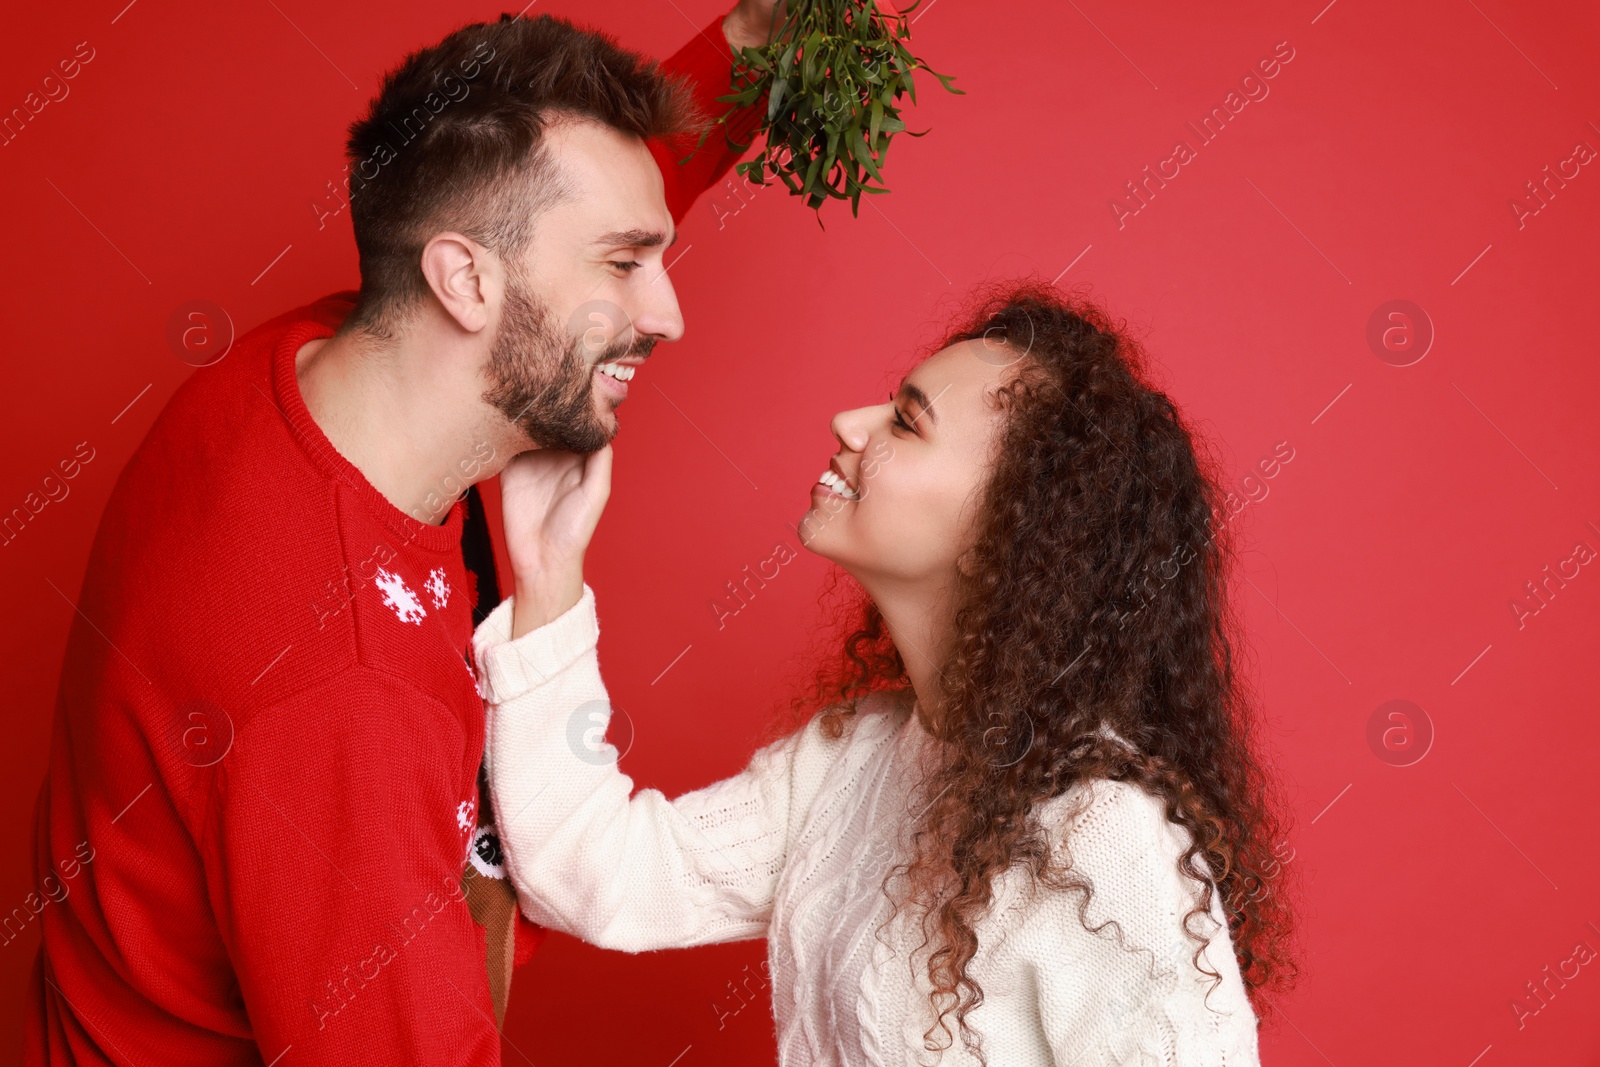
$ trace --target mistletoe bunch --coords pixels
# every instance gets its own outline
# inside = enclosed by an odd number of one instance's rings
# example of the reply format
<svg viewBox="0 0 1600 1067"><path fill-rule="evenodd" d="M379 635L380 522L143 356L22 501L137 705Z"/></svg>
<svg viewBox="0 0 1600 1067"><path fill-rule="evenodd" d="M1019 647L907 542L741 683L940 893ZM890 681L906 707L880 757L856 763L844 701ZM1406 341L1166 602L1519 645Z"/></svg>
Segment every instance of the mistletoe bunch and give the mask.
<svg viewBox="0 0 1600 1067"><path fill-rule="evenodd" d="M914 72L921 68L936 77L948 92L965 95L908 49L910 10L885 14L873 0L786 0L782 24L767 46L740 48L734 93L717 99L732 104L729 114L768 95L767 114L755 133L766 133L766 142L757 157L737 165L736 170L754 184L766 186L769 173L818 212L828 198L850 200L853 215L858 214L860 195L888 192L881 172L892 135L903 131L919 137L925 132L907 131L896 102L905 94L915 103ZM735 148L748 148L730 138Z"/></svg>

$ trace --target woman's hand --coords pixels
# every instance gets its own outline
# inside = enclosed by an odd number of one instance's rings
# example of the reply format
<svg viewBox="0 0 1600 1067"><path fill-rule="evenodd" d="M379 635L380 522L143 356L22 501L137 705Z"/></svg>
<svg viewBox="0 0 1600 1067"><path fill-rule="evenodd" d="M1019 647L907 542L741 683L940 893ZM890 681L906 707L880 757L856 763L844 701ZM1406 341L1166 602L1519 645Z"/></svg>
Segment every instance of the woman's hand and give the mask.
<svg viewBox="0 0 1600 1067"><path fill-rule="evenodd" d="M609 445L589 455L538 449L517 455L501 474L503 523L514 576L513 639L548 623L575 605L582 596L584 555L609 495L613 452Z"/></svg>

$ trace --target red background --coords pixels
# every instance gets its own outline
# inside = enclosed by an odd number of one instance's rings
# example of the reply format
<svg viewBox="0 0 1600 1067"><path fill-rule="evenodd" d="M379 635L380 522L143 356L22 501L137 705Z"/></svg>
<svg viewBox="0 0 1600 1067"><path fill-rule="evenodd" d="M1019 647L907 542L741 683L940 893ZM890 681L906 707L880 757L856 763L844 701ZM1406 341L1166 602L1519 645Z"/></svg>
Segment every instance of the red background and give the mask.
<svg viewBox="0 0 1600 1067"><path fill-rule="evenodd" d="M1600 166L1586 165L1520 228L1509 201L1581 141L1600 149L1595 6L1491 0L1207 5L936 1L914 23L914 48L969 93L951 97L925 79L911 124L932 134L897 140L886 172L893 194L863 203L859 220L830 204L824 229L779 187L691 211L673 270L689 331L646 370L624 410L613 502L591 556L613 696L638 732L624 770L672 795L737 771L805 660L826 567L803 553L719 632L712 598L785 540L831 450L830 413L881 398L973 282L1024 273L1085 284L1144 338L1171 393L1224 451L1237 481L1285 440L1295 454L1238 520L1247 542L1238 588L1261 698L1299 819L1291 840L1305 885L1306 980L1261 1046L1269 1064L1600 1064L1600 966L1587 965L1519 1029L1511 1001L1582 942L1600 950L1595 691L1600 577L1585 566L1520 625L1510 602L1583 543L1600 549L1593 316ZM344 129L402 55L502 8L480 3L252 3L216 6L110 1L11 11L0 44L0 110L10 112L84 39L97 55L0 155L7 246L3 512L85 439L98 455L0 556L7 728L0 769L0 912L30 891L29 844L62 650L93 531L114 478L165 400L190 372L164 341L169 315L193 298L217 301L240 329L358 279L346 219L319 232L311 205L339 175ZM554 936L515 980L506 1061L726 1065L771 1061L771 1011L764 994L717 1025L764 954L761 942L629 958ZM534 10L571 14L661 57L719 14L716 0L550 1ZM1402 368L1379 359L1365 340L1368 317L1393 298L1420 304L1437 333L1426 358ZM1419 704L1436 734L1422 761L1394 767L1368 747L1368 717L1391 698ZM1295 55L1210 145L1188 130L1283 40ZM1182 137L1198 155L1120 229L1108 202ZM0 1048L16 1049L24 984L37 942L31 932L0 951Z"/></svg>

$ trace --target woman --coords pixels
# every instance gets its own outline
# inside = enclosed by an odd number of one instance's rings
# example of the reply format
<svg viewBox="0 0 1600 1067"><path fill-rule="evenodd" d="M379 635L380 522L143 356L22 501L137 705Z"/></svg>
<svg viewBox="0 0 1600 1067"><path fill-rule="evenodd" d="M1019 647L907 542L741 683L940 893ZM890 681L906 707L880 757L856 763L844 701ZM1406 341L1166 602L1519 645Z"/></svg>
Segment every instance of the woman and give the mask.
<svg viewBox="0 0 1600 1067"><path fill-rule="evenodd" d="M517 592L480 626L473 643L490 709L486 759L506 866L528 917L601 946L634 952L767 936L781 1064L924 1064L969 1064L1257 1064L1257 999L1288 976L1275 804L1253 753L1253 727L1233 677L1222 548L1210 535L1217 494L1171 401L1139 381L1138 350L1094 308L1027 283L991 293L885 403L837 414L831 427L840 444L800 523L801 542L854 577L867 597L838 667L824 672L804 724L757 751L743 773L673 800L642 789L579 739L609 714L595 650L598 628L581 561L609 489L610 449L583 458L531 452L506 470L502 490Z"/></svg>

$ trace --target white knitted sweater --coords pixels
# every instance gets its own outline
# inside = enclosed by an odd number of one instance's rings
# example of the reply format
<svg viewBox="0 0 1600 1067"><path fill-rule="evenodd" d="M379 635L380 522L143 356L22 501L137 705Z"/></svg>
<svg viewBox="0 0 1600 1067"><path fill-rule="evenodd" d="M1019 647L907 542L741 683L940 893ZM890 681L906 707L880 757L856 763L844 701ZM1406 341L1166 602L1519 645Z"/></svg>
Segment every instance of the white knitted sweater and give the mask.
<svg viewBox="0 0 1600 1067"><path fill-rule="evenodd" d="M610 745L597 743L610 716L597 659L598 626L592 591L586 585L581 602L550 624L510 641L511 600L500 604L473 636L480 685L489 704L485 754L506 870L530 919L601 947L636 952L766 937L780 1063L787 1067L976 1063L957 1039L941 1059L924 1049L923 1035L933 1021L922 939L908 910L877 938L873 936L891 909L880 885L892 866L907 855L905 832L926 802L917 792L918 758L935 746L904 694L883 694L867 701L841 739L827 739L816 723L756 752L742 773L671 800L655 789L633 790ZM1020 867L995 879L995 903L977 928L979 948L968 970L982 986L985 1001L968 1016L992 1067L1148 1065L1155 1067L1258 1065L1256 1027L1214 893L1206 965L1223 977L1216 989L1190 960L1196 945L1179 927L1197 889L1175 866L1188 832L1164 819L1159 802L1134 785L1095 780L1076 819L1071 792L1037 808L1052 846L1069 839L1074 870L1094 885L1085 919L1091 927L1115 920L1097 936L1087 932L1077 913L1082 894L1035 887Z"/></svg>

